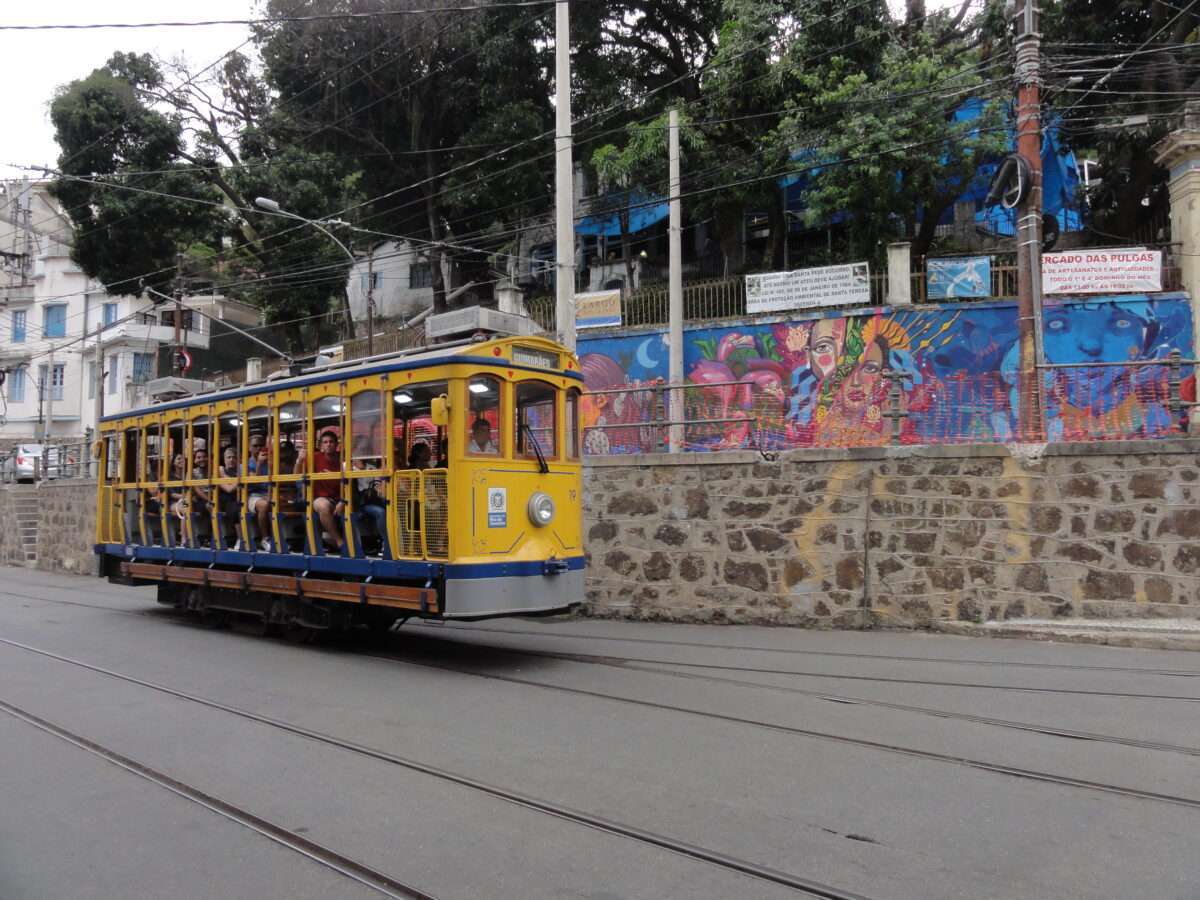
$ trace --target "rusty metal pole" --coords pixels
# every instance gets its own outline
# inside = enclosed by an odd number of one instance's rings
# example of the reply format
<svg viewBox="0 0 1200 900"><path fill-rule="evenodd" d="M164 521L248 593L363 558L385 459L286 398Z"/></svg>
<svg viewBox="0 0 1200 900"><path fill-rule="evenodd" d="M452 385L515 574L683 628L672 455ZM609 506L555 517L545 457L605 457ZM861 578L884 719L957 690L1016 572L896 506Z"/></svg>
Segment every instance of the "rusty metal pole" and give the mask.
<svg viewBox="0 0 1200 900"><path fill-rule="evenodd" d="M1042 182L1040 105L1040 24L1037 0L1016 0L1014 20L1015 28L1017 103L1016 121L1017 153L1029 165L1030 189L1017 210L1018 323L1019 357L1018 386L1019 404L1018 439L1027 442L1043 442L1045 437L1041 384L1041 300Z"/></svg>

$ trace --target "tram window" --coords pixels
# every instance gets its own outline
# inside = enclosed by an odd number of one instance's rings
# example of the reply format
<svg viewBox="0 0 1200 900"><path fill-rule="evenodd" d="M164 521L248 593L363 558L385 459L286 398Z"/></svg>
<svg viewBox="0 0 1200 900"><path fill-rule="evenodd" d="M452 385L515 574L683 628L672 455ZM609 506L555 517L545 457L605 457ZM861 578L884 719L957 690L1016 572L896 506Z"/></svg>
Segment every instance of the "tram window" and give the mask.
<svg viewBox="0 0 1200 900"><path fill-rule="evenodd" d="M257 457L260 446L270 448L270 411L268 407L260 406L251 409L247 414L247 428L248 434L245 461L247 467L244 471L251 474L251 469L257 469Z"/></svg>
<svg viewBox="0 0 1200 900"><path fill-rule="evenodd" d="M151 425L146 428L146 457L142 480L151 482L160 480L161 474L162 444L162 438L159 425Z"/></svg>
<svg viewBox="0 0 1200 900"><path fill-rule="evenodd" d="M351 399L351 462L364 462L359 468L382 468L385 452L382 438L383 416L379 390L367 390L354 395Z"/></svg>
<svg viewBox="0 0 1200 900"><path fill-rule="evenodd" d="M537 455L531 436L536 439L536 443L543 456L549 458L557 455L555 442L556 428L556 389L547 383L536 381L528 381L516 385L516 425L515 444L517 455L532 457Z"/></svg>
<svg viewBox="0 0 1200 900"><path fill-rule="evenodd" d="M120 435L112 434L105 437L106 446L105 451L105 478L109 481L118 481L120 472Z"/></svg>
<svg viewBox="0 0 1200 900"><path fill-rule="evenodd" d="M341 452L342 434L341 421L342 405L340 397L333 396L319 398L312 403L312 433L311 437L314 447L314 459L320 449L320 438L327 433L331 433L337 437L339 446L339 458Z"/></svg>
<svg viewBox="0 0 1200 900"><path fill-rule="evenodd" d="M444 429L433 424L431 416L432 399L448 393L448 384L445 380L404 386L393 391L394 426L393 431L397 467L423 467L440 468L446 465L447 458ZM417 444L424 444L429 450L428 464L424 462L424 453L417 448ZM420 458L414 458L414 450L418 450Z"/></svg>
<svg viewBox="0 0 1200 900"><path fill-rule="evenodd" d="M468 454L500 455L500 401L501 383L497 378L490 376L475 376L468 381L468 394L469 412L466 423L465 442Z"/></svg>
<svg viewBox="0 0 1200 900"><path fill-rule="evenodd" d="M186 476L186 457L185 448L186 426L181 420L167 424L167 455L168 459L166 471L162 480L175 482L182 481Z"/></svg>
<svg viewBox="0 0 1200 900"><path fill-rule="evenodd" d="M572 388L567 392L566 401L566 428L567 456L571 459L578 459L580 455L579 420L579 408L581 393L578 389Z"/></svg>
<svg viewBox="0 0 1200 900"><path fill-rule="evenodd" d="M307 445L305 417L302 404L298 402L288 402L279 408L279 474L290 474L296 471L297 460L304 457Z"/></svg>
<svg viewBox="0 0 1200 900"><path fill-rule="evenodd" d="M123 481L128 484L137 483L137 478L139 451L139 431L135 428L125 430L125 447Z"/></svg>
<svg viewBox="0 0 1200 900"><path fill-rule="evenodd" d="M210 466L213 470L223 465L225 449L231 447L235 450L235 459L240 457L241 449L241 436L240 431L242 423L240 415L234 413L227 413L219 416L217 422L216 448L208 454Z"/></svg>

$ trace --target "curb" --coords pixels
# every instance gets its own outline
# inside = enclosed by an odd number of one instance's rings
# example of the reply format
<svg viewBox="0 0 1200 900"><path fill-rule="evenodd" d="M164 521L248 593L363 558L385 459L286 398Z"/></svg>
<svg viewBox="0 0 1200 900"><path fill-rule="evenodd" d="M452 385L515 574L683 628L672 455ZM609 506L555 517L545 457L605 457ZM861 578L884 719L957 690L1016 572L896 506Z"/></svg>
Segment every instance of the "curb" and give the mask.
<svg viewBox="0 0 1200 900"><path fill-rule="evenodd" d="M936 622L931 624L932 631L963 636L1013 639L1145 649L1166 650L1200 651L1200 630L1170 633L1128 629L1090 628L1085 625L1074 627L1066 625L1056 627L1024 626L1013 624L990 626L968 623Z"/></svg>

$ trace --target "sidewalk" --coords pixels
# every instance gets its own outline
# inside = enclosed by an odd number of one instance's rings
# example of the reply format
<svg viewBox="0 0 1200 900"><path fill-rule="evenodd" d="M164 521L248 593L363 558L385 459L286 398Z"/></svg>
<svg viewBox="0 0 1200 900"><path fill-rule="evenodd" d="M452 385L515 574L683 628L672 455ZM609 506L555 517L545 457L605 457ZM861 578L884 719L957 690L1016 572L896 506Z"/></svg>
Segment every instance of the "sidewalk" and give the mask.
<svg viewBox="0 0 1200 900"><path fill-rule="evenodd" d="M1091 644L1149 649L1194 650L1200 652L1200 619L1184 619L1133 620L1129 619L1088 620L1017 619L984 623L940 622L934 624L934 630L944 633L983 637L1019 638L1038 641Z"/></svg>

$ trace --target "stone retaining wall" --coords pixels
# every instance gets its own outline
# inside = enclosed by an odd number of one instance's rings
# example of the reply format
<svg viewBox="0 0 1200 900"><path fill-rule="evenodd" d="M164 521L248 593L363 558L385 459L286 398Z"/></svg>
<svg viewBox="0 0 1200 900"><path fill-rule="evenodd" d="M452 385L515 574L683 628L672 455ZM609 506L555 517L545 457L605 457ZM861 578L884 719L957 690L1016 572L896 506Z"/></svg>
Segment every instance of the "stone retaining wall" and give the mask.
<svg viewBox="0 0 1200 900"><path fill-rule="evenodd" d="M585 534L589 558L588 609L592 614L692 621L754 622L845 627L924 625L936 620L977 621L1035 616L1200 618L1200 440L1048 446L1040 459L1024 460L1003 447L884 448L849 451L793 451L772 462L748 452L589 459L585 469ZM23 550L13 528L15 492L35 490L40 503L38 568L92 573L95 482L67 481L0 491L0 563L23 565Z"/></svg>
<svg viewBox="0 0 1200 900"><path fill-rule="evenodd" d="M36 495L40 513L38 528L36 568L54 571L64 571L90 574L95 572L94 540L96 505L96 482L92 480L69 480L37 483L37 485L0 487L0 564L28 566L16 527L15 497Z"/></svg>
<svg viewBox="0 0 1200 900"><path fill-rule="evenodd" d="M972 621L1030 616L1091 617L1148 616L1200 618L1200 440L1048 446L1041 458L1026 462L1002 446L796 451L770 462L746 452L671 457L663 454L589 461L585 477L585 531L590 559L588 601L595 614L694 621L769 622L836 626L923 625L941 619Z"/></svg>

